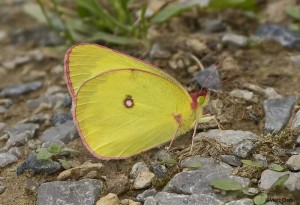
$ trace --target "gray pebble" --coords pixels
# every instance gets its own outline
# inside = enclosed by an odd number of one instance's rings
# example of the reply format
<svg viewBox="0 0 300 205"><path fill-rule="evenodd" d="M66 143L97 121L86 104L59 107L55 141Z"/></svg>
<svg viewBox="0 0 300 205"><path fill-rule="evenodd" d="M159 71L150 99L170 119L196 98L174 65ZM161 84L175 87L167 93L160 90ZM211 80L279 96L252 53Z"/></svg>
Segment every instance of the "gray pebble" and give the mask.
<svg viewBox="0 0 300 205"><path fill-rule="evenodd" d="M283 46L289 48L296 49L300 49L300 36L299 32L290 31L290 30L278 24L264 24L259 27L256 32L256 36L266 40L274 40L278 42Z"/></svg>
<svg viewBox="0 0 300 205"><path fill-rule="evenodd" d="M165 177L168 171L168 170L165 165L161 164L152 164L150 167L150 171L154 173L156 177L156 178L161 179Z"/></svg>
<svg viewBox="0 0 300 205"><path fill-rule="evenodd" d="M71 113L61 113L54 115L52 118L52 125L54 126L65 123L66 121L71 120L73 119Z"/></svg>
<svg viewBox="0 0 300 205"><path fill-rule="evenodd" d="M232 90L229 94L232 97L240 98L245 100L247 101L251 101L253 100L253 96L254 96L253 92L252 92L245 90L237 89Z"/></svg>
<svg viewBox="0 0 300 205"><path fill-rule="evenodd" d="M18 158L18 159L22 158L23 154L24 154L24 150L22 148L18 147L13 147L7 152L11 154L12 154Z"/></svg>
<svg viewBox="0 0 300 205"><path fill-rule="evenodd" d="M204 23L204 29L207 31L212 33L221 32L226 30L226 26L225 25L221 20L217 19L208 19L210 20L205 20Z"/></svg>
<svg viewBox="0 0 300 205"><path fill-rule="evenodd" d="M233 151L234 155L235 155L242 158L246 158L251 154L252 150L253 149L255 145L254 144L251 140L245 140L236 145L235 146L233 149Z"/></svg>
<svg viewBox="0 0 300 205"><path fill-rule="evenodd" d="M49 182L41 184L38 190L37 199L37 205L54 204L70 204L95 205L96 201L100 195L103 187L103 183L99 180L91 179L83 179L83 180L72 182L74 181L59 181Z"/></svg>
<svg viewBox="0 0 300 205"><path fill-rule="evenodd" d="M222 42L226 44L231 44L241 47L246 47L248 44L248 38L244 36L230 33L225 34L222 38Z"/></svg>
<svg viewBox="0 0 300 205"><path fill-rule="evenodd" d="M145 171L149 171L149 169L147 165L143 162L136 162L138 163L134 164L132 168L130 173L130 177L134 179L138 176L139 173Z"/></svg>
<svg viewBox="0 0 300 205"><path fill-rule="evenodd" d="M221 89L222 87L222 82L221 77L218 70L216 64L215 66L214 64L202 71L200 71L195 74L195 78L198 84L202 87L208 89L206 88Z"/></svg>
<svg viewBox="0 0 300 205"><path fill-rule="evenodd" d="M291 116L291 113L294 106L297 100L297 96L289 96L287 97L275 99L268 99L263 102L263 106L266 118L265 126L264 129L265 133L277 134L279 132L286 126Z"/></svg>
<svg viewBox="0 0 300 205"><path fill-rule="evenodd" d="M31 110L34 110L38 108L43 104L48 105L48 106L53 108L56 109L64 105L65 98L65 94L61 93L57 93L52 95L47 95L39 98L33 99L31 99L26 102L27 104L27 108Z"/></svg>
<svg viewBox="0 0 300 205"><path fill-rule="evenodd" d="M266 157L261 154L254 154L253 156L256 161L256 162L260 162L261 163L266 167L268 166L268 161Z"/></svg>
<svg viewBox="0 0 300 205"><path fill-rule="evenodd" d="M296 55L294 56L290 56L290 60L294 66L294 67L299 68L300 68L300 55Z"/></svg>
<svg viewBox="0 0 300 205"><path fill-rule="evenodd" d="M17 161L18 159L15 155L8 153L0 153L0 168L6 167L6 166L11 164Z"/></svg>
<svg viewBox="0 0 300 205"><path fill-rule="evenodd" d="M2 90L0 93L0 97L15 97L26 94L30 92L35 91L41 88L42 86L42 82L38 81L34 81L34 82L27 83L16 85L10 86L3 89Z"/></svg>
<svg viewBox="0 0 300 205"><path fill-rule="evenodd" d="M300 135L299 135L296 140L297 145L300 146Z"/></svg>
<svg viewBox="0 0 300 205"><path fill-rule="evenodd" d="M300 171L300 155L294 155L290 157L286 163L286 166L292 171Z"/></svg>
<svg viewBox="0 0 300 205"><path fill-rule="evenodd" d="M143 202L147 199L145 198L151 197L157 194L157 191L154 189L150 189L146 190L140 194L139 195L138 194L136 198L139 202Z"/></svg>
<svg viewBox="0 0 300 205"><path fill-rule="evenodd" d="M295 155L300 155L300 147L296 147L295 149L287 149L285 152L286 154L290 156Z"/></svg>
<svg viewBox="0 0 300 205"><path fill-rule="evenodd" d="M36 157L36 153L34 150L28 157L25 162L18 167L16 171L17 175L18 175L22 174L25 170L29 170L33 172L35 174L42 174L44 173L49 174L53 174L61 170L62 169L62 165L59 163L55 161L49 160L37 160Z"/></svg>
<svg viewBox="0 0 300 205"><path fill-rule="evenodd" d="M220 158L220 160L230 165L235 166L236 166L236 167L241 165L241 159L239 157L232 155L221 155Z"/></svg>
<svg viewBox="0 0 300 205"><path fill-rule="evenodd" d="M235 145L241 142L241 141L249 139L250 140L254 141L259 139L259 136L251 132L247 131L243 131L227 130L212 129L207 132L202 132L195 136L195 141L199 141L202 139L209 138L214 139L220 143L224 145Z"/></svg>
<svg viewBox="0 0 300 205"><path fill-rule="evenodd" d="M7 110L4 106L0 106L0 114L5 114L3 113L7 112Z"/></svg>
<svg viewBox="0 0 300 205"><path fill-rule="evenodd" d="M197 194L187 195L171 193L163 192L158 192L154 197L150 197L146 198L144 205L171 205L169 204L176 205L181 205L185 204L190 205L220 205L224 204L223 202L219 200L215 197L211 195L205 194Z"/></svg>
<svg viewBox="0 0 300 205"><path fill-rule="evenodd" d="M9 148L12 146L17 146L24 145L30 139L32 139L35 133L35 132L39 127L39 125L38 124L30 123L26 123L22 124L18 124L7 130L7 133L9 137L8 141L6 143L6 147Z"/></svg>
<svg viewBox="0 0 300 205"><path fill-rule="evenodd" d="M76 129L74 122L71 120L69 120L62 124L58 125L54 127L51 127L44 131L44 132L42 135L42 140L45 141L52 141L59 140L65 143L66 144L68 143L79 136Z"/></svg>

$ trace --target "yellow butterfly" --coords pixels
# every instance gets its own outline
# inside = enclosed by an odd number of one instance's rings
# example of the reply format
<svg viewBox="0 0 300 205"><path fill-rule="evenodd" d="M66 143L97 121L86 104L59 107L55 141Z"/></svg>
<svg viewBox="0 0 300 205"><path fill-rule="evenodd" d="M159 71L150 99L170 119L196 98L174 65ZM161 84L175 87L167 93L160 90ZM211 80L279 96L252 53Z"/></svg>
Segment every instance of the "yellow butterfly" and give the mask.
<svg viewBox="0 0 300 205"><path fill-rule="evenodd" d="M120 159L129 157L150 149L173 139L177 136L184 134L197 125L199 121L207 121L202 116L202 106L207 102L208 98L207 92L189 93L185 90L183 86L172 77L158 68L154 66L137 59L102 46L91 44L84 44L71 47L66 53L65 58L65 79L73 101L72 111L74 120L79 133L84 144L93 155L101 159Z"/></svg>

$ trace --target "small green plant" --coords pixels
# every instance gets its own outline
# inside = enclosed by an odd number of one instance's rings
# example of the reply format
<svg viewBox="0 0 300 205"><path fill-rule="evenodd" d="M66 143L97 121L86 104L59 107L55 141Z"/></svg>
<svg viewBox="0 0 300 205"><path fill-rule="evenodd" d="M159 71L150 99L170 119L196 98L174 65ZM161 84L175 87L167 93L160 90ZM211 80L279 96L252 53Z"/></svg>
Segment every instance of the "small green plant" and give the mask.
<svg viewBox="0 0 300 205"><path fill-rule="evenodd" d="M294 22L290 24L289 23L289 28L292 30L299 31L300 29L300 9L298 7L294 6L287 6L285 9L286 14L294 20Z"/></svg>
<svg viewBox="0 0 300 205"><path fill-rule="evenodd" d="M249 166L258 168L262 168L263 166L263 164L259 162L254 162L250 160L241 160L242 163Z"/></svg>
<svg viewBox="0 0 300 205"><path fill-rule="evenodd" d="M229 192L233 192L235 191L244 193L246 195L250 196L254 196L253 200L254 204L259 205L265 204L267 200L269 193L270 192L277 189L280 189L288 178L289 178L289 174L286 174L278 178L268 191L260 191L259 189L251 187L243 187L239 182L229 179L222 179L212 180L210 183L211 186L222 191Z"/></svg>
<svg viewBox="0 0 300 205"><path fill-rule="evenodd" d="M36 150L37 154L36 156L37 160L56 160L60 162L65 169L66 169L70 168L70 164L67 160L59 158L62 153L65 152L76 153L79 151L70 148L64 147L63 147L59 144L55 143L51 143L47 148L39 148Z"/></svg>

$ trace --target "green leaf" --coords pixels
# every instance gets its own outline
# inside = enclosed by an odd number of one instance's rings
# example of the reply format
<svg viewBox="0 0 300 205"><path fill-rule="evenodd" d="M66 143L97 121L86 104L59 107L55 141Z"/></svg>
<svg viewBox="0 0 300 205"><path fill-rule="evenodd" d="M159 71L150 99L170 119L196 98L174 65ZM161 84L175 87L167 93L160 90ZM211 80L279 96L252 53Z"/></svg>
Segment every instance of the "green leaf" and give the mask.
<svg viewBox="0 0 300 205"><path fill-rule="evenodd" d="M273 163L271 164L270 164L268 168L275 171L280 172L284 171L285 169L285 167L281 165Z"/></svg>
<svg viewBox="0 0 300 205"><path fill-rule="evenodd" d="M257 10L258 7L257 6L256 0L211 0L209 4L208 8L213 9L219 9L234 8L238 8L244 10L248 10L253 11Z"/></svg>
<svg viewBox="0 0 300 205"><path fill-rule="evenodd" d="M151 22L156 23L161 23L166 21L170 19L171 17L180 15L182 13L194 7L194 5L182 6L184 5L172 5L168 6L159 11L152 17Z"/></svg>
<svg viewBox="0 0 300 205"><path fill-rule="evenodd" d="M192 169L190 170L195 170L200 168L202 165L201 163L195 163L191 164L188 164L187 163L186 168Z"/></svg>
<svg viewBox="0 0 300 205"><path fill-rule="evenodd" d="M282 187L285 182L286 182L289 177L289 174L286 174L280 177L279 178L271 187L270 189L276 189Z"/></svg>
<svg viewBox="0 0 300 205"><path fill-rule="evenodd" d="M78 153L80 152L76 150L71 148L65 147L61 150L64 151L74 153Z"/></svg>
<svg viewBox="0 0 300 205"><path fill-rule="evenodd" d="M288 5L285 9L286 14L291 17L297 20L300 20L300 9L298 7L294 6L290 6L292 5L289 6Z"/></svg>
<svg viewBox="0 0 300 205"><path fill-rule="evenodd" d="M288 28L291 30L295 31L299 31L300 29L300 25L298 24L292 23L288 25Z"/></svg>
<svg viewBox="0 0 300 205"><path fill-rule="evenodd" d="M62 148L62 146L56 143L52 143L48 146L47 150L48 148L48 151L54 155L59 154L61 152Z"/></svg>
<svg viewBox="0 0 300 205"><path fill-rule="evenodd" d="M133 39L125 37L119 36L118 36L111 34L103 32L97 32L90 38L86 41L92 42L101 41L105 41L105 42L114 44L123 45L135 44L136 43Z"/></svg>
<svg viewBox="0 0 300 205"><path fill-rule="evenodd" d="M252 167L256 167L260 168L263 167L263 164L259 162L254 162L250 160L241 160L242 163Z"/></svg>
<svg viewBox="0 0 300 205"><path fill-rule="evenodd" d="M172 158L164 160L160 163L169 165L173 165L177 164L177 161L175 159Z"/></svg>
<svg viewBox="0 0 300 205"><path fill-rule="evenodd" d="M46 160L50 159L53 155L53 154L49 152L47 148L40 148L36 150L37 152L36 159L39 160Z"/></svg>
<svg viewBox="0 0 300 205"><path fill-rule="evenodd" d="M234 191L241 190L243 188L241 184L233 180L227 179L217 179L219 180L214 180L210 182L210 185L214 187L215 188L226 191Z"/></svg>
<svg viewBox="0 0 300 205"><path fill-rule="evenodd" d="M72 167L70 162L66 160L62 159L58 159L59 163L60 162L64 169L66 169L66 170L71 168Z"/></svg>
<svg viewBox="0 0 300 205"><path fill-rule="evenodd" d="M247 195L251 196L255 195L259 193L259 190L255 188L250 188L248 189L243 189L243 193Z"/></svg>
<svg viewBox="0 0 300 205"><path fill-rule="evenodd" d="M260 194L254 197L254 199L253 199L255 204L258 205L262 205L266 203L268 197L267 193L263 193L261 194Z"/></svg>

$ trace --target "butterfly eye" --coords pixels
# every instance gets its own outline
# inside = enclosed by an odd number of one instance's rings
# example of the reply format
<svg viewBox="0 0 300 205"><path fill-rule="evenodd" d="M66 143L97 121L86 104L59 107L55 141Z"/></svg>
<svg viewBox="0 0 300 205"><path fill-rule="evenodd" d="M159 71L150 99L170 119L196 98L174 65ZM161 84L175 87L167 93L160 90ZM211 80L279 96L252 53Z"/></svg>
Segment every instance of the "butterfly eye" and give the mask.
<svg viewBox="0 0 300 205"><path fill-rule="evenodd" d="M132 96L128 95L127 95L124 100L123 103L126 108L132 108L134 106L134 102L132 98Z"/></svg>
<svg viewBox="0 0 300 205"><path fill-rule="evenodd" d="M199 96L197 100L199 105L203 105L206 101L204 100L206 100L206 96Z"/></svg>

